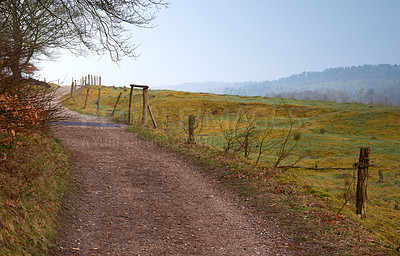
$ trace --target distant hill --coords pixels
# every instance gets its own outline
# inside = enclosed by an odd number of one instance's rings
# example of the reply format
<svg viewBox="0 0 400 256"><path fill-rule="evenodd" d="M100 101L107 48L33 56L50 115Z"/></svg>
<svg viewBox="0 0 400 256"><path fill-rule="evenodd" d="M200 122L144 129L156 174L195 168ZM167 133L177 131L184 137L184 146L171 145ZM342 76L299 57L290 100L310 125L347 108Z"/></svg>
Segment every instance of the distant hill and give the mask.
<svg viewBox="0 0 400 256"><path fill-rule="evenodd" d="M395 105L400 106L400 65L395 65L381 64L379 65L369 65L346 67L342 67L327 69L321 72L305 72L274 81L237 83L234 87L225 88L222 93L229 94L252 96L265 96L314 100L344 102L360 102L370 104Z"/></svg>
<svg viewBox="0 0 400 256"><path fill-rule="evenodd" d="M169 88L180 91L203 92L249 96L260 96L289 98L313 100L341 102L359 102L369 104L391 105L400 106L400 65L379 64L381 65L369 65L346 67L331 68L320 72L305 72L276 80L272 81L252 82L253 81L235 83L221 82L188 83Z"/></svg>

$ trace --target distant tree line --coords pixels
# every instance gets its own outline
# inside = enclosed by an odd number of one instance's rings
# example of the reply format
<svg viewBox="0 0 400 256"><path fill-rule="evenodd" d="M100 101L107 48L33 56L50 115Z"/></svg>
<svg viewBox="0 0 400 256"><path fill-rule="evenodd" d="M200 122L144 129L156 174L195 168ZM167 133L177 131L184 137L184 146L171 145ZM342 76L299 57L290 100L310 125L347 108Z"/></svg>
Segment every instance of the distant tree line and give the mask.
<svg viewBox="0 0 400 256"><path fill-rule="evenodd" d="M397 91L391 91L388 89L381 92L375 92L371 87L367 90L357 90L353 92L342 89L338 90L328 89L321 89L298 91L294 92L268 93L264 96L270 97L287 98L303 100L311 100L332 102L345 103L360 103L373 105L396 106L400 106L400 91L397 87Z"/></svg>
<svg viewBox="0 0 400 256"><path fill-rule="evenodd" d="M303 72L303 73L294 75L274 81L275 84L279 86L289 86L293 87L306 86L310 84L319 84L329 82L343 82L355 80L385 80L400 79L400 66L397 65L381 64L379 65L368 65L347 67L343 67L333 68L327 69L321 72Z"/></svg>
<svg viewBox="0 0 400 256"><path fill-rule="evenodd" d="M382 64L380 65L368 65L353 67L343 67L328 69L321 72L306 72L277 80L273 81L251 82L238 83L231 87L224 89L221 93L248 96L262 96L312 100L338 102L349 102L384 105L391 106L400 106L400 65L394 65Z"/></svg>

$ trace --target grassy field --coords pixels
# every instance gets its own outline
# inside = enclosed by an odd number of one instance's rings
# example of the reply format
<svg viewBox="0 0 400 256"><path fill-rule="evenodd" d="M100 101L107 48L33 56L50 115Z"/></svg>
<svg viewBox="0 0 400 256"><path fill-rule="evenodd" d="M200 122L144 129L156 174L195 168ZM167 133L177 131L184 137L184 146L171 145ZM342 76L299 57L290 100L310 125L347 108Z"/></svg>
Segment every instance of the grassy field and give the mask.
<svg viewBox="0 0 400 256"><path fill-rule="evenodd" d="M184 142L186 138L187 115L194 115L199 120L196 130L196 142L223 150L227 148L227 138L232 135L243 142L243 131L249 129L251 139L247 161L250 167L257 161L260 139L264 133L268 142L258 164L264 171L259 177L273 173L275 179L282 183L291 184L301 187L303 191L328 202L331 211L335 213L344 206L340 213L350 219L359 223L375 235L380 242L395 247L400 246L400 108L387 107L358 104L344 104L312 101L286 100L283 104L281 99L256 97L241 97L229 95L218 95L168 91L155 91L149 90L149 103L155 116L159 129L150 131L160 140L173 137L175 142ZM377 167L371 167L368 188L368 210L366 219L360 220L355 214L354 196L355 180L355 170L351 167L357 162L360 148L366 146L371 148L371 161ZM113 119L118 122L126 122L129 94L129 88L101 87L99 115L110 116L118 95L122 92L121 99ZM97 108L98 86L92 86L89 92L87 107L83 109L87 89L76 90L73 98L66 97L65 104L71 109L82 113L95 114ZM289 165L300 159L296 165L307 167L345 167L349 170L333 170L283 169L273 170L272 168L277 161L277 152L280 148L279 139L283 136L288 138L287 147L294 148L279 165ZM133 124L140 127L141 113L141 90L135 90L134 94L133 109ZM243 150L231 148L232 153L243 155ZM380 180L378 170L382 171L384 179ZM345 198L349 199L345 205ZM287 132L292 129L291 135Z"/></svg>

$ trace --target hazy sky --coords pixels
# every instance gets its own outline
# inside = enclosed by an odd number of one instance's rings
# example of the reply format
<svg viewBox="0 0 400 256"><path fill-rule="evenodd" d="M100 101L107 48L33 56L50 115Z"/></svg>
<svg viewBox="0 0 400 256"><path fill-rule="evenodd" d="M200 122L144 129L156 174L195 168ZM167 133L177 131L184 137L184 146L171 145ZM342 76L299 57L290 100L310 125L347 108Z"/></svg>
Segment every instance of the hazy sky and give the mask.
<svg viewBox="0 0 400 256"><path fill-rule="evenodd" d="M79 78L86 74L101 75L105 85L127 85L134 83L154 86L180 84L186 82L222 81L230 82L272 80L306 71L321 71L327 68L368 64L400 64L400 0L170 0L169 8L161 10L153 24L158 26L152 29L132 28L133 42L140 45L137 51L141 56L136 60L126 58L118 65L110 61L109 56L76 57L66 52L55 62L43 62L38 65L41 69L40 75L48 80L60 80L67 84L71 84L71 77Z"/></svg>

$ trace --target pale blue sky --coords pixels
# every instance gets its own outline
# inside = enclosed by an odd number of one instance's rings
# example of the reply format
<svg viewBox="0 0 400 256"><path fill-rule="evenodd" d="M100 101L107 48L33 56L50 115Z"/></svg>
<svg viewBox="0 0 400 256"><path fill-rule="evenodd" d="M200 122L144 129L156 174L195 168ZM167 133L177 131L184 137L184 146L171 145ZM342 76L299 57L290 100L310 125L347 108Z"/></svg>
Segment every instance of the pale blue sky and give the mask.
<svg viewBox="0 0 400 256"><path fill-rule="evenodd" d="M179 84L185 82L226 81L230 82L272 80L306 71L321 71L327 68L368 64L400 64L400 0L171 0L169 8L160 10L154 24L159 26L152 29L132 28L133 42L140 45L137 51L141 56L136 60L125 58L118 66L109 60L109 56L84 58L65 53L55 62L43 62L38 65L41 69L41 76L53 81L65 79L65 84L70 84L72 77L78 78L86 74L102 75L105 85L127 85L131 83L146 84L154 86Z"/></svg>

